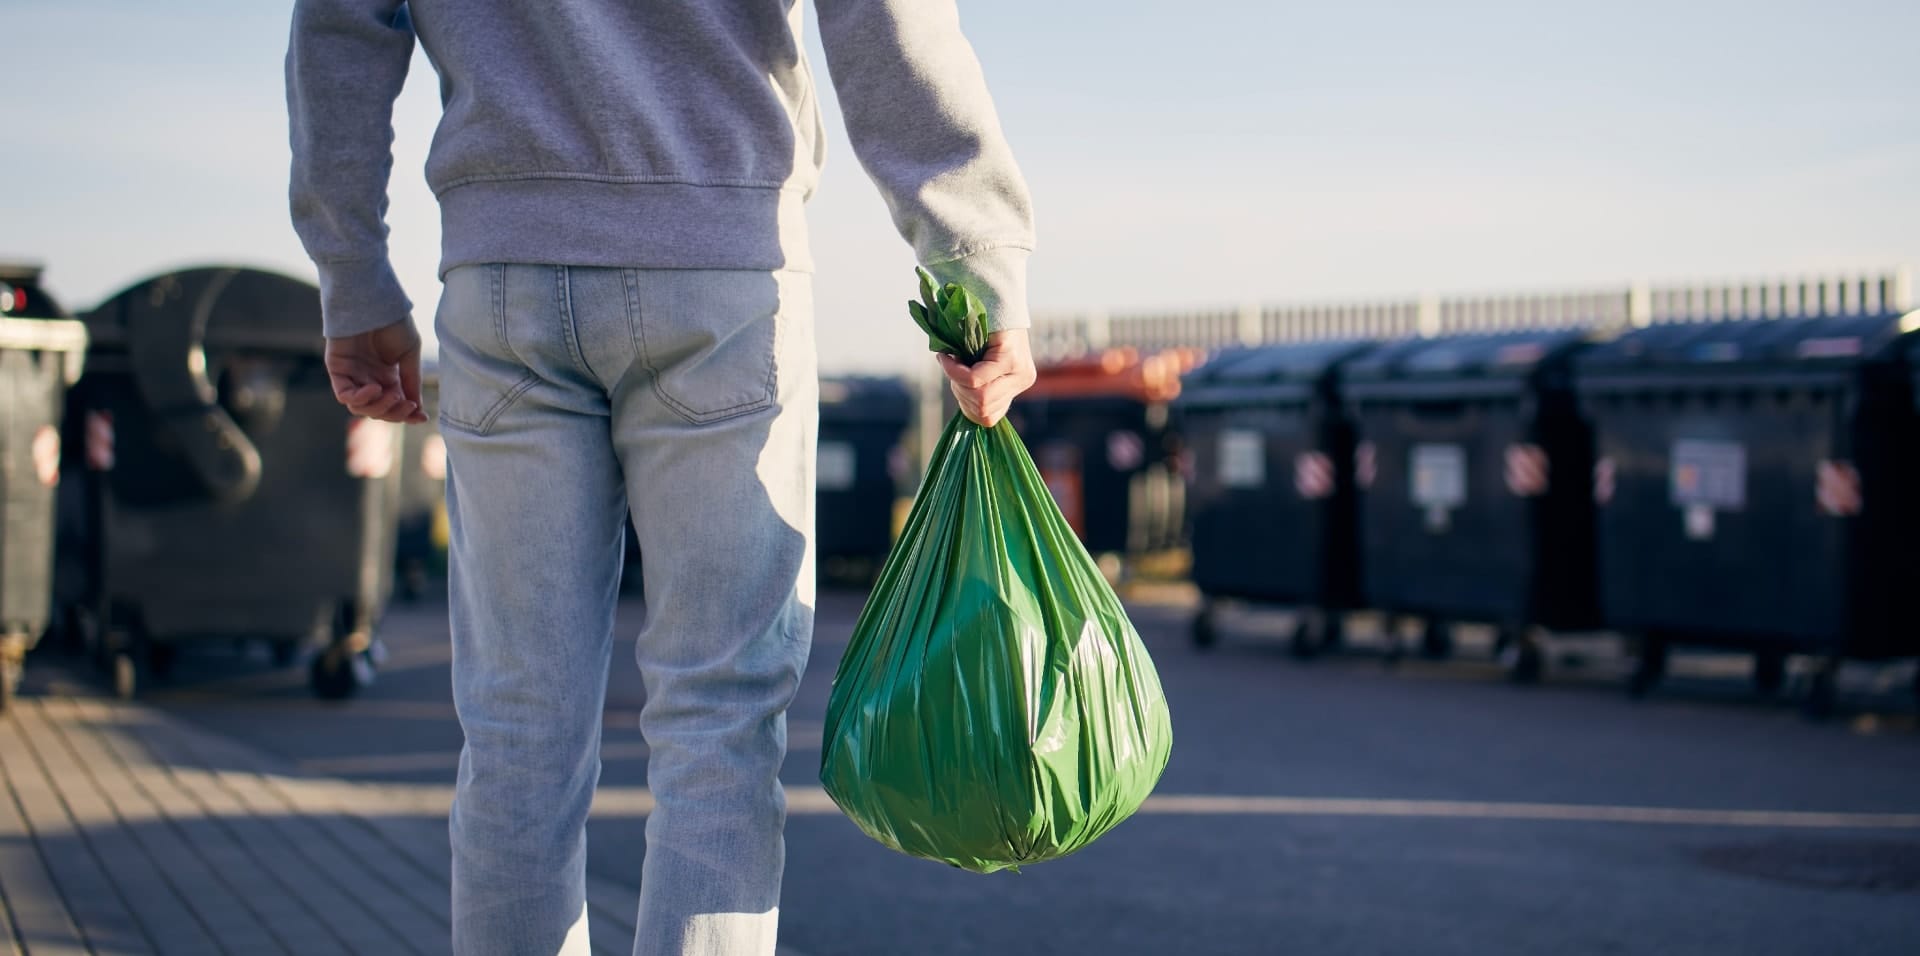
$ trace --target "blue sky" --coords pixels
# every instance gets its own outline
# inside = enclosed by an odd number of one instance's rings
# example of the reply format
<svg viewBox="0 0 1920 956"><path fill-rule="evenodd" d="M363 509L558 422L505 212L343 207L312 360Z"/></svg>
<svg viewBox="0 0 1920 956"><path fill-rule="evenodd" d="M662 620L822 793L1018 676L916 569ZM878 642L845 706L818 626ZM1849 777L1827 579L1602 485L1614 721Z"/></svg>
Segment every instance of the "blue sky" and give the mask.
<svg viewBox="0 0 1920 956"><path fill-rule="evenodd" d="M1920 264L1920 4L1905 0L1665 0L1595 4L1383 2L1317 3L962 0L963 24L986 67L1009 136L1035 193L1041 238L1032 278L1035 309L1131 309L1582 286L1641 278L1721 278ZM281 68L290 3L265 0L0 0L8 41L0 199L0 255L44 260L54 290L79 308L144 275L194 262L239 261L312 275L285 216L286 139ZM909 257L831 114L830 166L812 206L823 366L832 369L900 368L919 359L920 341L899 304L912 292ZM437 109L431 70L421 58L397 110L393 256L425 327L436 299L437 217L420 172Z"/></svg>

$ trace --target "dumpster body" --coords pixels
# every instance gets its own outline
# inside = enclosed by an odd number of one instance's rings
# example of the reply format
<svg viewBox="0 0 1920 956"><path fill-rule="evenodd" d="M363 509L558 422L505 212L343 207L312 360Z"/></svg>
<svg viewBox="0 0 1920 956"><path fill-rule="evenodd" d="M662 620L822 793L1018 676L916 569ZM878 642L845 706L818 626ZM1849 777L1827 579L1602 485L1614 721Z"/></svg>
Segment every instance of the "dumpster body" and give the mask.
<svg viewBox="0 0 1920 956"><path fill-rule="evenodd" d="M822 380L816 476L816 549L820 573L826 578L870 584L892 546L894 510L909 464L902 441L914 418L914 398L903 380L879 377L844 377Z"/></svg>
<svg viewBox="0 0 1920 956"><path fill-rule="evenodd" d="M71 546L90 559L75 598L99 624L91 636L98 660L112 669L117 690L131 695L141 662L162 673L170 667L177 644L201 639L267 641L278 663L291 663L305 645L320 644L311 672L316 693L346 697L372 677L372 630L391 592L400 486L400 425L355 418L335 401L323 363L318 290L300 281L254 270L211 268L163 275L118 293L85 318L92 337L89 373L69 395L69 413L106 452L90 455L69 492L92 499L74 510L87 516Z"/></svg>
<svg viewBox="0 0 1920 956"><path fill-rule="evenodd" d="M1111 349L1093 356L1041 367L1036 385L1016 399L1008 416L1030 448L1037 467L1068 522L1093 554L1128 554L1184 547L1184 482L1179 459L1182 447L1178 433L1170 427L1170 402L1179 395L1180 376L1200 361L1197 350L1175 350L1144 356L1131 349Z"/></svg>
<svg viewBox="0 0 1920 956"><path fill-rule="evenodd" d="M1174 478L1167 452L1169 411L1165 403L1143 403L1124 397L1042 397L1016 399L1014 417L1016 430L1029 442L1037 467L1069 523L1092 554L1125 554L1174 544L1166 530L1168 515L1165 504L1156 509L1148 501L1148 484Z"/></svg>
<svg viewBox="0 0 1920 956"><path fill-rule="evenodd" d="M20 680L26 654L48 629L52 615L56 525L56 494L63 451L61 431L65 390L80 376L86 348L85 328L73 320L40 288L38 267L0 265L0 710L9 704Z"/></svg>
<svg viewBox="0 0 1920 956"><path fill-rule="evenodd" d="M1642 693L1661 677L1670 644L1717 645L1756 653L1756 681L1769 692L1782 681L1784 654L1811 654L1823 659L1806 704L1820 712L1834 705L1833 670L1841 659L1920 655L1920 623L1909 592L1920 568L1914 489L1920 487L1920 439L1898 315L1799 318L1652 327L1592 350L1578 361L1578 385L1584 408L1596 431L1600 602L1609 627L1640 637L1643 651L1631 687Z"/></svg>
<svg viewBox="0 0 1920 956"><path fill-rule="evenodd" d="M1214 608L1220 598L1289 606L1302 610L1290 645L1302 657L1339 641L1341 614L1357 606L1359 577L1356 502L1352 465L1356 431L1337 395L1340 366L1372 349L1370 342L1334 341L1230 350L1185 377L1175 419L1193 463L1186 496L1192 553L1192 580L1204 598L1192 632L1195 643L1205 647L1215 639Z"/></svg>
<svg viewBox="0 0 1920 956"><path fill-rule="evenodd" d="M438 370L430 365L422 373L422 401L428 422L405 425L401 453L397 465L401 475L396 536L395 575L399 594L410 601L420 599L445 570L445 520L446 458L444 441L437 428Z"/></svg>
<svg viewBox="0 0 1920 956"><path fill-rule="evenodd" d="M1486 334L1396 342L1347 365L1344 395L1360 431L1354 467L1360 491L1362 592L1372 608L1425 618L1424 651L1436 657L1450 652L1450 622L1471 621L1495 625L1516 680L1536 679L1544 665L1537 629L1582 630L1594 627L1590 430L1580 419L1570 380L1570 359L1586 342L1582 331L1557 330Z"/></svg>

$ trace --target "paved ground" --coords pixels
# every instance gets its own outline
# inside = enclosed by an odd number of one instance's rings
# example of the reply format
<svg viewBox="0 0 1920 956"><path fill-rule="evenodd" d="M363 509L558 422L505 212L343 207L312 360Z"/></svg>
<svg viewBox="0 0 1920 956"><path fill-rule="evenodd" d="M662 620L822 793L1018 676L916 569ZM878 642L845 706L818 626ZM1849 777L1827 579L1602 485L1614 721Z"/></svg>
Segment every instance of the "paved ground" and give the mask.
<svg viewBox="0 0 1920 956"><path fill-rule="evenodd" d="M831 674L859 606L859 595L823 594L815 657L794 712L788 881L783 906L783 939L806 956L1020 954L1663 954L1914 954L1920 935L1920 733L1903 671L1853 673L1846 718L1810 725L1785 703L1755 701L1720 659L1681 660L1672 684L1647 702L1625 700L1604 647L1578 672L1537 688L1512 688L1486 662L1405 663L1392 671L1366 654L1299 664L1267 637L1270 619L1233 619L1225 646L1203 655L1185 645L1183 609L1140 605L1134 617L1156 656L1175 719L1175 755L1155 800L1139 815L1079 855L1012 875L977 876L898 856L870 842L833 810L816 786L819 728ZM173 685L152 690L145 703L250 759L279 761L286 772L378 784L368 792L426 825L444 804L460 739L448 698L444 607L426 604L397 608L384 631L393 656L368 696L340 706L309 700L299 675L223 652L187 656ZM633 724L643 696L624 647L611 680L603 791L590 832L603 944L641 871L645 748ZM43 685L55 668L37 662L29 677Z"/></svg>
<svg viewBox="0 0 1920 956"><path fill-rule="evenodd" d="M303 772L272 756L144 707L120 704L56 678L18 702L0 726L0 949L30 956L269 956L346 956L350 954L436 956L450 952L445 794L430 790L355 783ZM598 955L623 956L631 950L633 890L594 877L589 886L590 921Z"/></svg>

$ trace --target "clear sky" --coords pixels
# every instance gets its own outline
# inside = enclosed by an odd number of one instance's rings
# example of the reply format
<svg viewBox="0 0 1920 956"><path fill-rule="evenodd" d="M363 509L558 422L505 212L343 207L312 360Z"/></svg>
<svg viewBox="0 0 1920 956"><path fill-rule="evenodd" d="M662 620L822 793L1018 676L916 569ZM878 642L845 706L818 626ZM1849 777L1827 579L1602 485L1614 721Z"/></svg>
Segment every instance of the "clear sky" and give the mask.
<svg viewBox="0 0 1920 956"><path fill-rule="evenodd" d="M1036 196L1041 248L1031 267L1035 309L1201 306L1611 284L1638 278L1742 278L1808 270L1861 270L1920 263L1920 7L1914 0L1620 0L1607 4L1468 2L1135 2L1131 0L962 0L963 25L986 67L1007 131ZM190 263L234 260L313 275L287 222L283 59L290 2L269 0L1 0L0 255L44 260L53 290L79 309L144 275ZM812 206L823 365L830 369L903 368L923 347L900 303L912 292L911 261L831 113L830 167ZM431 69L421 57L399 107L391 221L394 258L425 327L436 299L437 215L420 173L438 108Z"/></svg>

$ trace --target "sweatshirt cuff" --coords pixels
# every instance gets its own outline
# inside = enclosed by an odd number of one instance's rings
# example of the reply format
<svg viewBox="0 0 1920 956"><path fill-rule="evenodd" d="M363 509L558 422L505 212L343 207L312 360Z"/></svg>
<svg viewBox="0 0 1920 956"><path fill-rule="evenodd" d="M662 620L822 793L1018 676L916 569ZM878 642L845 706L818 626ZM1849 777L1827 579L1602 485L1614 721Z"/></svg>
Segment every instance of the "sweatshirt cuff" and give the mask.
<svg viewBox="0 0 1920 956"><path fill-rule="evenodd" d="M376 330L411 318L411 303L402 289L389 261L382 259L317 262L320 288L324 335L329 338L346 337Z"/></svg>
<svg viewBox="0 0 1920 956"><path fill-rule="evenodd" d="M987 311L994 331L1031 328L1027 294L1027 262L1031 251L1015 246L999 246L948 261L926 264L926 269L940 284L959 283L980 299Z"/></svg>

